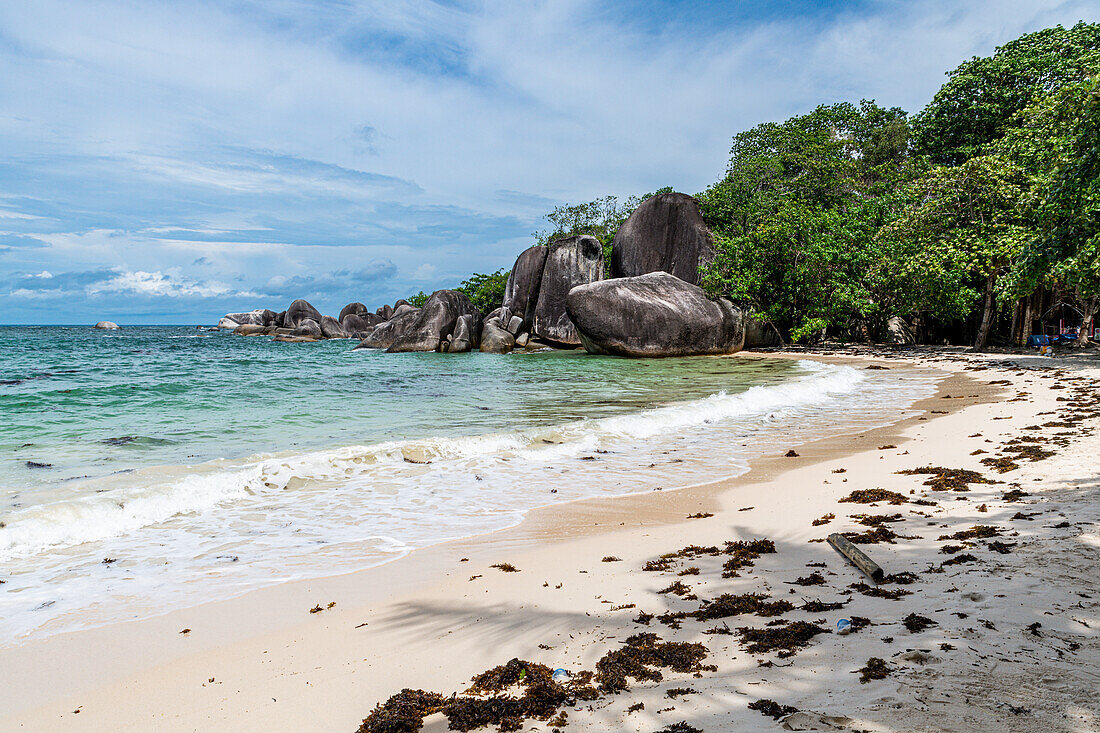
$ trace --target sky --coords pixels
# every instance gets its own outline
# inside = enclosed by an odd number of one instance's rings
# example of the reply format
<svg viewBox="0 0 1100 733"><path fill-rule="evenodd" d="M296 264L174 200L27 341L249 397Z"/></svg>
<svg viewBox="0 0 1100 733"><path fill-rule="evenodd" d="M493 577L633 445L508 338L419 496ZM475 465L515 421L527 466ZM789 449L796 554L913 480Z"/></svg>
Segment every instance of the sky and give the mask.
<svg viewBox="0 0 1100 733"><path fill-rule="evenodd" d="M210 324L224 313L267 307L278 312L299 296L334 316L347 302L362 301L372 309L413 293L455 286L471 273L509 268L553 207L610 194L624 198L668 186L694 195L723 175L733 135L763 121L782 120L827 102L870 100L919 112L958 63L1029 31L1100 19L1100 2L1021 0L655 2L356 0L37 0L0 3L0 323Z"/></svg>

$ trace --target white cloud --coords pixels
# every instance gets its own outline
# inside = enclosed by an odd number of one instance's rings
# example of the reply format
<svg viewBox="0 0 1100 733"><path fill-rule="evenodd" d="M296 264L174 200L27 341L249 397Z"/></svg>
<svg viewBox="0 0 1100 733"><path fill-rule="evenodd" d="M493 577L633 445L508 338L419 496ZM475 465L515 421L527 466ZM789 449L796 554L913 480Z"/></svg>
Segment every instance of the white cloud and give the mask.
<svg viewBox="0 0 1100 733"><path fill-rule="evenodd" d="M203 282L193 281L159 271L150 272L140 271L124 271L107 280L89 285L86 292L91 296L105 293L177 298L184 297L198 297L207 298L231 295L260 297L258 294L248 291L236 291L229 285L213 281Z"/></svg>

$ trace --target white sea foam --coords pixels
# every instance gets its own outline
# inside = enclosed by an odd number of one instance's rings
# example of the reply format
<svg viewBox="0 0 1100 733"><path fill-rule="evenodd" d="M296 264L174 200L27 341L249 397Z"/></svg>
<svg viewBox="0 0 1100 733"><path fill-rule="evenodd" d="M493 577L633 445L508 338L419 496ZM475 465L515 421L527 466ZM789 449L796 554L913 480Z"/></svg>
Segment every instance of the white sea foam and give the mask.
<svg viewBox="0 0 1100 733"><path fill-rule="evenodd" d="M136 598L185 603L198 589L187 581L202 578L201 595L219 578L229 593L288 578L343 571L383 561L424 545L513 525L530 508L589 496L621 494L682 486L742 473L750 457L819 435L860 429L897 420L912 401L931 392L932 378L893 370L888 377L847 367L805 361L789 381L629 413L505 433L395 441L307 452L260 455L240 461L216 461L193 467L146 468L93 481L61 500L19 508L0 516L0 558L11 575L0 600L0 618L35 612L0 627L0 643L44 627L62 628L89 621L82 584L95 581L99 600L115 597L132 608ZM99 565L104 556L122 557L127 583Z"/></svg>

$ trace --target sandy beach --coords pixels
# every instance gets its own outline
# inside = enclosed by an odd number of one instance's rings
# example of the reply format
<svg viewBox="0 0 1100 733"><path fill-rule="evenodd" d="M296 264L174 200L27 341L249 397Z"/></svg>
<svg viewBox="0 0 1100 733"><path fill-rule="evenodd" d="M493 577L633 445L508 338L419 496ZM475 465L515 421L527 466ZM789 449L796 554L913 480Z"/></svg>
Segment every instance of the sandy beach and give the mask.
<svg viewBox="0 0 1100 733"><path fill-rule="evenodd" d="M55 731L354 731L377 704L405 688L462 694L475 675L516 658L580 674L639 632L706 647L698 672L660 669L661 681L628 679L630 688L562 707L567 719L524 720L524 729L656 731L684 720L684 730L1100 731L1100 477L1096 469L1100 448L1100 366L1095 357L1046 359L927 350L837 350L833 354L800 351L792 355L879 369L911 362L945 371L937 396L916 405L916 415L893 426L807 444L754 462L745 476L709 485L613 499L585 500L534 511L516 528L426 548L381 567L345 575L282 585L160 616L51 637L0 652L0 730ZM830 532L855 533L861 547L892 576L876 586L822 540ZM753 629L788 631L813 627L803 646L749 652ZM773 615L720 615L711 600L723 595L762 594ZM727 542L770 540L775 548L740 561ZM748 706L761 699L790 707L776 719ZM851 635L833 633L841 617L858 621ZM447 730L446 717L430 715L424 730Z"/></svg>

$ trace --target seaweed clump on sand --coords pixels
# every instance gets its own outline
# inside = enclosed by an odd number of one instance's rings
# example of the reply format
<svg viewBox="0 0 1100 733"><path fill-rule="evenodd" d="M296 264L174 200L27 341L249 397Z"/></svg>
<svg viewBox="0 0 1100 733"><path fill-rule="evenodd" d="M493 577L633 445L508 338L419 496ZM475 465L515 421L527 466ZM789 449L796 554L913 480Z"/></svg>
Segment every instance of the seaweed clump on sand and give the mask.
<svg viewBox="0 0 1100 733"><path fill-rule="evenodd" d="M737 615L752 614L764 617L778 616L793 609L793 604L785 600L770 601L767 595L752 593L747 593L742 595L724 594L709 601L704 601L698 610L690 614L694 618L705 621L719 619Z"/></svg>
<svg viewBox="0 0 1100 733"><path fill-rule="evenodd" d="M925 481L923 485L928 486L937 491L953 491L962 492L969 491L969 484L992 484L996 482L986 478L976 471L965 469L955 469L938 466L926 466L918 468L902 470L897 472L902 475L932 475L929 479Z"/></svg>
<svg viewBox="0 0 1100 733"><path fill-rule="evenodd" d="M893 505L900 505L907 501L906 497L900 493L880 488L873 489L862 489L853 491L849 495L838 500L839 503L851 503L868 504L880 502L886 502Z"/></svg>
<svg viewBox="0 0 1100 733"><path fill-rule="evenodd" d="M816 634L829 633L826 628L804 621L795 621L790 623L763 628L742 627L738 629L738 633L748 652L753 654L777 651L779 657L784 658L794 655L798 649L807 646Z"/></svg>
<svg viewBox="0 0 1100 733"><path fill-rule="evenodd" d="M989 466L999 473L1006 473L1019 468L1019 464L1015 462L1009 457L990 457L981 460L981 463Z"/></svg>
<svg viewBox="0 0 1100 733"><path fill-rule="evenodd" d="M887 523L901 522L904 519L900 513L893 514L879 515L859 514L849 516L860 525L871 527L877 527Z"/></svg>
<svg viewBox="0 0 1100 733"><path fill-rule="evenodd" d="M915 613L911 613L902 619L902 623L910 633L917 633L931 626L939 625L936 621L921 615Z"/></svg>
<svg viewBox="0 0 1100 733"><path fill-rule="evenodd" d="M1025 497L1030 496L1030 494L1019 489L1013 489L1004 493L1001 498L1001 501L1006 502L1016 502L1020 501Z"/></svg>
<svg viewBox="0 0 1100 733"><path fill-rule="evenodd" d="M967 530L962 530L949 535L941 535L938 539L942 541L949 540L957 540L986 539L1000 535L1000 529L987 525L975 525Z"/></svg>
<svg viewBox="0 0 1100 733"><path fill-rule="evenodd" d="M812 521L812 526L819 526L827 524L831 522L835 517L835 513L827 513L821 517Z"/></svg>
<svg viewBox="0 0 1100 733"><path fill-rule="evenodd" d="M748 709L758 711L763 715L770 717L777 720L785 716L798 712L797 708L786 705L781 705L770 699L761 699L748 704Z"/></svg>
<svg viewBox="0 0 1100 733"><path fill-rule="evenodd" d="M868 681L883 679L888 676L890 670L886 663L883 659L873 657L868 659L866 666L857 671L860 673L860 683L865 685Z"/></svg>
<svg viewBox="0 0 1100 733"><path fill-rule="evenodd" d="M899 535L887 527L881 526L877 526L861 533L853 532L840 533L853 544L871 544L886 543L893 544L896 539L917 539L916 537Z"/></svg>
<svg viewBox="0 0 1100 733"><path fill-rule="evenodd" d="M806 576L801 576L794 581L791 581L790 584L802 586L811 586L826 585L826 578L819 572L815 571Z"/></svg>
<svg viewBox="0 0 1100 733"><path fill-rule="evenodd" d="M755 560L764 554L773 554L777 552L773 540L762 538L753 540L729 542L726 543L725 554L730 555L730 559L724 563L722 577L727 578L738 577L740 570L753 567Z"/></svg>
<svg viewBox="0 0 1100 733"><path fill-rule="evenodd" d="M656 592L659 594L671 594L683 597L685 597L691 594L692 588L681 581L676 581L665 588Z"/></svg>
<svg viewBox="0 0 1100 733"><path fill-rule="evenodd" d="M438 693L406 688L391 697L384 703L378 704L361 724L358 733L415 733L421 729L424 717L441 710L448 699Z"/></svg>
<svg viewBox="0 0 1100 733"><path fill-rule="evenodd" d="M875 597L893 600L899 600L903 597L912 594L912 592L900 588L891 590L879 587L870 586L861 580L860 582L849 585L849 588L856 590L862 594L871 597Z"/></svg>
<svg viewBox="0 0 1100 733"><path fill-rule="evenodd" d="M960 553L941 563L941 567L946 566L955 565L979 561L977 557L968 553Z"/></svg>
<svg viewBox="0 0 1100 733"><path fill-rule="evenodd" d="M818 599L812 599L803 604L799 609L812 613L819 613L836 610L843 608L850 600L835 602L824 602Z"/></svg>
<svg viewBox="0 0 1100 733"><path fill-rule="evenodd" d="M700 665L707 655L707 648L702 643L672 642L662 641L656 634L644 633L634 635L626 639L622 647L610 651L597 662L595 680L603 692L619 692L629 688L628 680L660 682L663 678L660 668L667 668L679 673L698 673L702 671L713 671L716 667Z"/></svg>
<svg viewBox="0 0 1100 733"><path fill-rule="evenodd" d="M490 565L490 567L496 568L503 572L512 573L516 572L520 572L520 570L510 563L498 563Z"/></svg>
<svg viewBox="0 0 1100 733"><path fill-rule="evenodd" d="M703 733L703 731L690 725L685 721L680 721L676 723L670 724L656 732L658 733Z"/></svg>
<svg viewBox="0 0 1100 733"><path fill-rule="evenodd" d="M507 663L477 675L470 689L463 695L445 696L420 690L405 689L374 709L360 726L359 733L413 733L420 730L426 716L437 713L447 716L451 730L467 731L495 724L501 732L521 730L525 718L548 720L564 705L574 705L579 700L593 700L599 696L592 684L592 672L580 672L564 684L553 681L550 667L514 658ZM500 694L514 686L523 687L523 694L518 697Z"/></svg>

